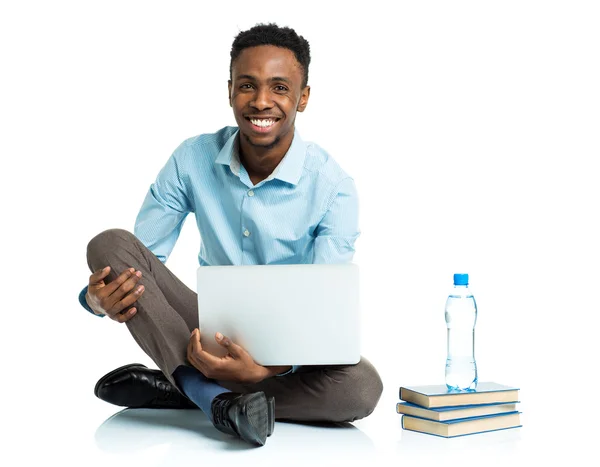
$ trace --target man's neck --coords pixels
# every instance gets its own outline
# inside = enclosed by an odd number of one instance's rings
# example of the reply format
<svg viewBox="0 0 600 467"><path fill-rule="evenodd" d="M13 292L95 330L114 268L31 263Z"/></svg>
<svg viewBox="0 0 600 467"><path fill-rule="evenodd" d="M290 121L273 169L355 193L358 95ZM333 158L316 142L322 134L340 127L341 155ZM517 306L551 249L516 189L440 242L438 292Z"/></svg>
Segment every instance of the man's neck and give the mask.
<svg viewBox="0 0 600 467"><path fill-rule="evenodd" d="M276 147L270 148L266 148L252 145L241 136L239 142L239 153L240 161L246 170L252 183L255 185L269 177L280 163L291 146L293 139L293 131L289 141L282 140Z"/></svg>

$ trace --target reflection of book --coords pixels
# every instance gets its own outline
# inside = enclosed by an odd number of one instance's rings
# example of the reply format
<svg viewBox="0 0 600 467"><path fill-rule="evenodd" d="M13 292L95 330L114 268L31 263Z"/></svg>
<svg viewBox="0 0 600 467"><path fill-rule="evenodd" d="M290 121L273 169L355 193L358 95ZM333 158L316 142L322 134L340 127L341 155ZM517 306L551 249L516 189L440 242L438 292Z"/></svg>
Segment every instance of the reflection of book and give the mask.
<svg viewBox="0 0 600 467"><path fill-rule="evenodd" d="M449 391L446 385L436 385L420 386L400 387L400 399L426 408L445 407L450 407L466 405L488 404L518 401L519 389L514 387L499 384L491 382L483 382L477 384L477 389L472 391Z"/></svg>
<svg viewBox="0 0 600 467"><path fill-rule="evenodd" d="M402 429L426 433L448 438L465 435L505 429L519 427L521 426L519 412L511 412L506 414L483 416L484 417L467 418L441 422L404 415L402 417Z"/></svg>
<svg viewBox="0 0 600 467"><path fill-rule="evenodd" d="M438 421L444 421L464 418L498 414L512 412L516 412L516 403L487 404L433 408L428 409L420 406L405 402L397 403L397 413Z"/></svg>

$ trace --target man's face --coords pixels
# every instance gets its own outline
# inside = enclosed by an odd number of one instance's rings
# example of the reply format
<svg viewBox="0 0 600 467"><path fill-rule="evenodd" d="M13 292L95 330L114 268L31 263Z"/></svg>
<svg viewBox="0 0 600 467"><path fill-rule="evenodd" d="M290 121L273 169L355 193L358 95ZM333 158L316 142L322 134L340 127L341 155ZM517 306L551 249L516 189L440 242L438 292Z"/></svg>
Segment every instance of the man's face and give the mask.
<svg viewBox="0 0 600 467"><path fill-rule="evenodd" d="M296 112L302 112L307 104L310 90L308 86L302 88L303 71L292 50L269 45L245 48L232 65L232 78L229 82L229 98L241 135L250 145L268 149L276 147L281 141L289 145L292 139Z"/></svg>

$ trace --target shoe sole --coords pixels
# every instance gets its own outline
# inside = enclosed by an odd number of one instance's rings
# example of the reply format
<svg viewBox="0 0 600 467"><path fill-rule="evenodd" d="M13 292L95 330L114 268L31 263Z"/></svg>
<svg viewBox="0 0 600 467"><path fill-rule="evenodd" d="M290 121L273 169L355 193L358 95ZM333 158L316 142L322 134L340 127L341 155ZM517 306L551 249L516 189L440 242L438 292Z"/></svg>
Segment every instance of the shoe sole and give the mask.
<svg viewBox="0 0 600 467"><path fill-rule="evenodd" d="M275 414L275 401L274 397L271 397L267 399L268 407L268 430L267 435L269 438L272 434L274 430Z"/></svg>
<svg viewBox="0 0 600 467"><path fill-rule="evenodd" d="M99 390L102 385L110 378L122 371L130 368L135 367L147 368L145 365L137 363L129 364L120 367L108 373L99 379L95 386L94 391L95 396L99 398Z"/></svg>
<svg viewBox="0 0 600 467"><path fill-rule="evenodd" d="M269 412L267 399L263 391L248 395L244 405L246 418L249 423L237 428L240 430L239 435L242 439L252 444L263 446L266 442L270 425Z"/></svg>

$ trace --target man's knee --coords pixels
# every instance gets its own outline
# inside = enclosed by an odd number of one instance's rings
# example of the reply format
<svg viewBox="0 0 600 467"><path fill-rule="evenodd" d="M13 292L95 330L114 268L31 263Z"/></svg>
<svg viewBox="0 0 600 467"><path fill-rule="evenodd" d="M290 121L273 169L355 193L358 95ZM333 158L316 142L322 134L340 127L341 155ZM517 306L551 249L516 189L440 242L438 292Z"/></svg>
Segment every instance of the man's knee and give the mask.
<svg viewBox="0 0 600 467"><path fill-rule="evenodd" d="M132 238L135 238L133 234L123 229L108 229L98 234L90 240L87 246L87 254L88 258L92 255L97 254L108 247L113 247L120 242L125 241L131 241Z"/></svg>
<svg viewBox="0 0 600 467"><path fill-rule="evenodd" d="M340 375L344 385L343 393L346 400L343 408L339 414L339 421L344 421L349 422L366 417L372 413L380 399L383 389L383 384L380 376L374 366L367 360L363 358L358 364L344 368Z"/></svg>

